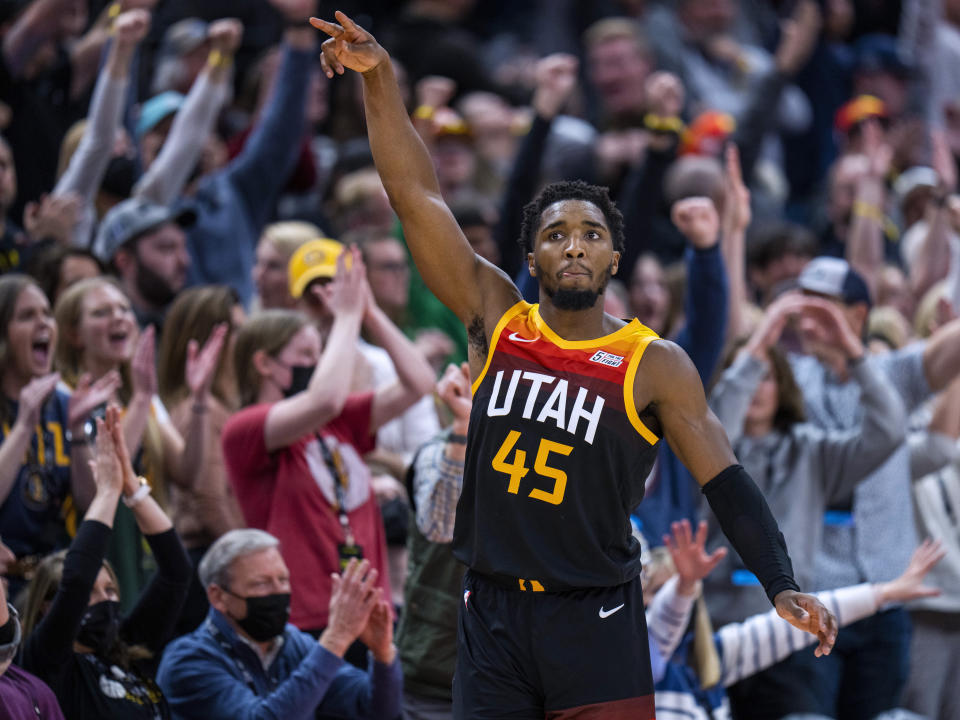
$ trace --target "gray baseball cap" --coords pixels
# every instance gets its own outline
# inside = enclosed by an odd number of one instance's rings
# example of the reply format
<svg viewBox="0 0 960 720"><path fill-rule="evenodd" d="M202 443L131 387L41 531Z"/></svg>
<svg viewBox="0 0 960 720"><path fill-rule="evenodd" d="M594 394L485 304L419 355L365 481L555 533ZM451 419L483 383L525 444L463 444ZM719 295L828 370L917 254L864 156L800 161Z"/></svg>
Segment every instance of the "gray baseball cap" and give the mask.
<svg viewBox="0 0 960 720"><path fill-rule="evenodd" d="M797 279L797 284L801 289L834 298L848 305L863 302L871 305L869 289L862 276L853 269L845 259L833 257L822 256L815 258L806 265Z"/></svg>
<svg viewBox="0 0 960 720"><path fill-rule="evenodd" d="M196 212L190 209L175 210L149 201L143 198L130 198L114 206L106 215L100 225L91 249L93 253L101 262L109 263L118 249L125 244L150 231L170 222L177 223L182 229L190 226L196 221Z"/></svg>

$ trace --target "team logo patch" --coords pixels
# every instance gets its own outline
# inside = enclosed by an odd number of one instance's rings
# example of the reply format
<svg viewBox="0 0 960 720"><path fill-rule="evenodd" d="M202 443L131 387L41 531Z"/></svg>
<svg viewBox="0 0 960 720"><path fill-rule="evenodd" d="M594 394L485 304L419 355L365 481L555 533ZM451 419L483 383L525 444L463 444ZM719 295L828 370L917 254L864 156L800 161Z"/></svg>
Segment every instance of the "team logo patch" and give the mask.
<svg viewBox="0 0 960 720"><path fill-rule="evenodd" d="M621 366L625 358L621 356L606 352L601 350L596 352L590 359L591 362L594 362L615 368Z"/></svg>

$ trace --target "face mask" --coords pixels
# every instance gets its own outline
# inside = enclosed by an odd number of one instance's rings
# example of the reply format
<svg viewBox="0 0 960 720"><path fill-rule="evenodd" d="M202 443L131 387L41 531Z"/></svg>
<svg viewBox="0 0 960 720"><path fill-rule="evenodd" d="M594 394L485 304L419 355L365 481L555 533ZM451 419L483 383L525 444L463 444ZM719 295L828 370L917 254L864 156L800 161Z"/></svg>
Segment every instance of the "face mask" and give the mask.
<svg viewBox="0 0 960 720"><path fill-rule="evenodd" d="M294 365L290 367L291 373L291 383L284 391L284 396L288 398L306 390L309 385L310 380L316 367L315 363L314 365Z"/></svg>
<svg viewBox="0 0 960 720"><path fill-rule="evenodd" d="M113 646L119 636L120 616L120 603L116 601L103 601L89 606L82 620L76 639L79 644L90 648L96 653L105 652Z"/></svg>
<svg viewBox="0 0 960 720"><path fill-rule="evenodd" d="M279 593L264 596L250 597L233 596L246 601L246 617L242 619L235 619L238 626L242 629L254 640L258 642L266 642L282 634L289 618L290 608L290 593Z"/></svg>

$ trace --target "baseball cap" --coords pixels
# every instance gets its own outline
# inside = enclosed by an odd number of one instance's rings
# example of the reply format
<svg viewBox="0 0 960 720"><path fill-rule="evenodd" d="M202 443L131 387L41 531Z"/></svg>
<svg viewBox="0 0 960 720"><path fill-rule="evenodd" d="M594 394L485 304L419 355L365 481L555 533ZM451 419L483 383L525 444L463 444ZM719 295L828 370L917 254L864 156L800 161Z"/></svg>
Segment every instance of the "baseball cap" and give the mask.
<svg viewBox="0 0 960 720"><path fill-rule="evenodd" d="M936 188L939 183L939 175L933 168L925 166L912 166L899 175L892 186L898 202L901 206L912 192L920 188Z"/></svg>
<svg viewBox="0 0 960 720"><path fill-rule="evenodd" d="M92 247L92 252L101 262L108 263L120 247L142 235L169 222L173 222L184 228L193 224L196 219L196 213L188 208L176 211L164 206L156 204L142 198L130 198L114 206L106 215L100 225Z"/></svg>
<svg viewBox="0 0 960 720"><path fill-rule="evenodd" d="M887 34L875 33L861 36L855 43L855 70L863 72L888 72L896 75L905 76L912 72L913 67L898 48L896 37Z"/></svg>
<svg viewBox="0 0 960 720"><path fill-rule="evenodd" d="M886 119L888 116L885 104L878 98L871 95L863 94L852 99L840 107L835 114L834 125L837 130L843 133L849 132L852 127L870 118Z"/></svg>
<svg viewBox="0 0 960 720"><path fill-rule="evenodd" d="M184 103L185 99L181 93L172 90L157 94L142 104L136 126L136 135L141 137L167 117L178 112Z"/></svg>
<svg viewBox="0 0 960 720"><path fill-rule="evenodd" d="M813 259L804 267L797 280L797 284L800 289L834 298L848 305L863 302L871 304L869 290L862 276L853 269L845 259L822 256Z"/></svg>
<svg viewBox="0 0 960 720"><path fill-rule="evenodd" d="M305 243L298 248L289 261L288 268L289 287L291 295L295 298L301 297L309 283L316 279L323 278L331 278L335 277L337 259L344 249L343 243L327 238L319 238Z"/></svg>
<svg viewBox="0 0 960 720"><path fill-rule="evenodd" d="M207 40L209 24L200 18L192 17L180 20L170 25L165 31L159 52L161 56L181 56L190 52L202 45Z"/></svg>
<svg viewBox="0 0 960 720"><path fill-rule="evenodd" d="M732 115L716 110L708 110L697 116L681 134L678 155L685 155L690 154L720 156L727 138L736 130L736 122Z"/></svg>

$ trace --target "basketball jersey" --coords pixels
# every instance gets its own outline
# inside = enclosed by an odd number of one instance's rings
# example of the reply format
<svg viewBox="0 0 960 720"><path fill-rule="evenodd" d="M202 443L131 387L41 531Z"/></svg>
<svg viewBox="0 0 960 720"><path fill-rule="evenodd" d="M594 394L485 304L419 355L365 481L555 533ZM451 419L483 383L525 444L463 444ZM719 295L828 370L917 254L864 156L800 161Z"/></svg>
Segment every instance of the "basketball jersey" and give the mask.
<svg viewBox="0 0 960 720"><path fill-rule="evenodd" d="M520 301L503 315L493 332L485 366L474 382L462 494L458 504L453 546L456 557L476 572L515 580L521 590L551 590L618 585L633 579L640 571L640 546L632 536L629 513L642 499L644 482L655 459L657 438L641 421L633 397L634 380L643 351L658 336L635 319L612 334L592 340L570 341L558 337L539 315L538 306Z"/></svg>

